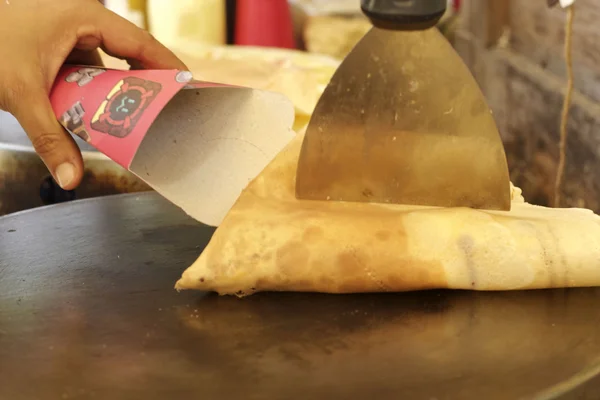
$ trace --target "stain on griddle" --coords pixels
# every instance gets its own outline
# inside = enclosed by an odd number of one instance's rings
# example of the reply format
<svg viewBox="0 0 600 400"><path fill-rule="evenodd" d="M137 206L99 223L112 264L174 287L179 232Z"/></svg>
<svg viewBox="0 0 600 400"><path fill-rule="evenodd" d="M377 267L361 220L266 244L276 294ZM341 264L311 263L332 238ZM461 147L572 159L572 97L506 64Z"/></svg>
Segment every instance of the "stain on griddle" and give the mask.
<svg viewBox="0 0 600 400"><path fill-rule="evenodd" d="M236 321L239 328L228 332L237 336L242 331L246 334L257 334L257 340L267 346L277 343L282 345L305 344L305 337L309 336L322 338L315 345L327 347L330 339L334 341L340 331L362 332L400 320L408 321L424 315L444 314L449 311L460 294L447 291L423 291L423 292L384 294L330 295L322 294L263 292L246 297L241 301L237 297L205 296L194 305L207 323L213 320L223 324L223 330L215 329L223 333L229 325L229 318ZM294 319L281 318L285 315L295 315ZM278 340L266 340L264 336L270 336ZM277 323L265 324L264 321L278 321ZM317 336L314 331L326 330Z"/></svg>
<svg viewBox="0 0 600 400"><path fill-rule="evenodd" d="M256 365L275 361L308 371L323 357L329 357L353 348L361 338L369 337L372 332L384 332L390 329L400 329L400 333L421 329L431 321L445 318L464 302L465 297L461 292L441 290L405 293L341 295L333 295L310 293L290 293L264 292L240 299L234 296L221 296L216 293L204 293L186 307L177 307L177 314L187 328L178 334L183 342L198 344L198 351L184 351L182 357L191 359L199 357L217 360L212 367L228 373L229 378L240 381L252 381L270 379L264 369Z"/></svg>

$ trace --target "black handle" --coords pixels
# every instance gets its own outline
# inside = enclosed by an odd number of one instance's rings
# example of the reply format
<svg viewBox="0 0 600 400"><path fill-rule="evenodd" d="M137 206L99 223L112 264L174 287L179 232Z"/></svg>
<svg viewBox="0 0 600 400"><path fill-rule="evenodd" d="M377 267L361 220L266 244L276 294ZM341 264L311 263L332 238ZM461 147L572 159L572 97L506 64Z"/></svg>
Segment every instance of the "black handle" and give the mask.
<svg viewBox="0 0 600 400"><path fill-rule="evenodd" d="M361 0L361 8L364 14L370 19L374 26L382 29L399 30L423 30L435 26L446 11L447 4L447 0Z"/></svg>

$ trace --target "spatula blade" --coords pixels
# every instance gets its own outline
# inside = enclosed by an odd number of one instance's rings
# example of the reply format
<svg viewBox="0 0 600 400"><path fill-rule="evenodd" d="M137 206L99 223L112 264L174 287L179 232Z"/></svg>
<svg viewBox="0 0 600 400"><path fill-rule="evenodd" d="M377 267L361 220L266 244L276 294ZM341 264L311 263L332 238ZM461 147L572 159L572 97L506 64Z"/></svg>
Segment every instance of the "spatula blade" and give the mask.
<svg viewBox="0 0 600 400"><path fill-rule="evenodd" d="M347 57L336 72L316 107L306 131L297 169L296 194L300 199L388 203L450 207L465 207L500 210L510 210L510 181L504 148L491 112L474 78L453 48L436 28L417 32L389 31L372 28Z"/></svg>

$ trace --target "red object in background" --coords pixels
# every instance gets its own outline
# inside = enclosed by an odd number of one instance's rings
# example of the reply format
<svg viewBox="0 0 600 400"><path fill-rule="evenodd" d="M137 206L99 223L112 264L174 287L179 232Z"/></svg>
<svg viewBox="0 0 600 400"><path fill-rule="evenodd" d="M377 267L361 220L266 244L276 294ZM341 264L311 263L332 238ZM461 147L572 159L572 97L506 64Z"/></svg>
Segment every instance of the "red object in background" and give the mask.
<svg viewBox="0 0 600 400"><path fill-rule="evenodd" d="M289 5L287 0L237 0L236 11L235 45L243 45L284 48L290 48L292 49L296 47L293 33L293 25Z"/></svg>
<svg viewBox="0 0 600 400"><path fill-rule="evenodd" d="M453 6L453 10L455 13L460 11L461 4L461 0L453 0L452 4Z"/></svg>

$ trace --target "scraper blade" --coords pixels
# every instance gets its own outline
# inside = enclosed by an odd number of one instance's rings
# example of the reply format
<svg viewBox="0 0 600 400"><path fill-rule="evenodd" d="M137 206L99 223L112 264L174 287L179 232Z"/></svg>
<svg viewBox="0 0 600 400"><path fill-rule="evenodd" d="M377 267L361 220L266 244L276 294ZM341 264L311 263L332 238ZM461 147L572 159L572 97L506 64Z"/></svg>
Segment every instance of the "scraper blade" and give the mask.
<svg viewBox="0 0 600 400"><path fill-rule="evenodd" d="M416 32L391 31L372 28L356 46L339 67L319 101L308 125L299 160L296 181L296 194L299 199L387 203L449 207L466 207L499 210L510 210L510 181L504 148L491 112L474 78L450 44L436 28Z"/></svg>

